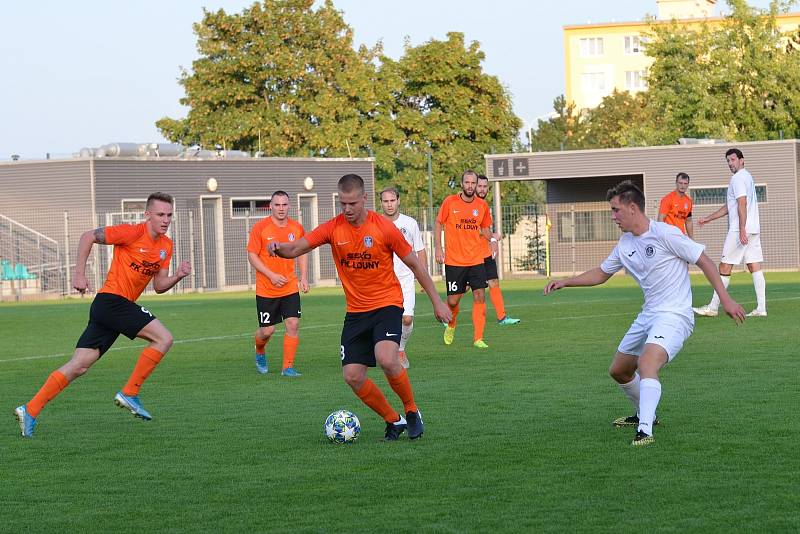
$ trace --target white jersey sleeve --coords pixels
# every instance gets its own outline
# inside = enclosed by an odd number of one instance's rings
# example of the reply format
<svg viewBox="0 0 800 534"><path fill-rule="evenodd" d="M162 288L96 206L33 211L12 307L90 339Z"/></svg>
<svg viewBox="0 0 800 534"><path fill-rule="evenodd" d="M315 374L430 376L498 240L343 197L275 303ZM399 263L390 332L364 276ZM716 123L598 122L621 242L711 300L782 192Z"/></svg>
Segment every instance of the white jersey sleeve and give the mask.
<svg viewBox="0 0 800 534"><path fill-rule="evenodd" d="M425 244L419 226L416 221L412 219L413 220L412 235L412 241L411 245L414 252L418 252L425 249Z"/></svg>
<svg viewBox="0 0 800 534"><path fill-rule="evenodd" d="M601 267L600 265L601 270L607 274L613 274L619 271L623 266L621 259L619 255L619 244L617 244L612 251L606 260L602 262Z"/></svg>
<svg viewBox="0 0 800 534"><path fill-rule="evenodd" d="M667 228L661 228L663 232L662 236L662 240L664 247L677 257L691 264L696 264L705 249L705 245L696 242L684 234L674 226L668 225Z"/></svg>

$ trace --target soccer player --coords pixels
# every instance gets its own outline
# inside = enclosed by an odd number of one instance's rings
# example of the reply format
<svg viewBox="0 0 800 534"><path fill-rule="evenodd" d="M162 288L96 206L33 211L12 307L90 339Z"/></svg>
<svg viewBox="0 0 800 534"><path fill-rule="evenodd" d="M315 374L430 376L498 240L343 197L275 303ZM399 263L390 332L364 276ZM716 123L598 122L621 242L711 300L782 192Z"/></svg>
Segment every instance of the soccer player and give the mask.
<svg viewBox="0 0 800 534"><path fill-rule="evenodd" d="M495 309L498 324L503 325L514 325L519 323L520 319L512 318L506 314L502 292L500 288L498 271L496 259L498 251L498 247L497 243L500 238L499 233L492 233L490 240L484 244L484 265L486 273L490 299ZM489 183L488 178L484 175L478 175L476 190L477 196L485 201L489 191Z"/></svg>
<svg viewBox="0 0 800 534"><path fill-rule="evenodd" d="M399 191L393 187L389 187L380 192L381 206L385 216L394 223L417 256L421 266L427 270L427 255L421 233L418 224L415 219L399 212L400 196ZM405 349L413 329L413 324L415 304L415 281L414 274L395 253L393 259L395 273L400 283L403 295L403 303L402 330L399 347L399 356L401 364L404 368L408 369L410 365Z"/></svg>
<svg viewBox="0 0 800 534"><path fill-rule="evenodd" d="M645 198L640 189L630 181L624 181L608 191L607 198L610 203L612 218L623 233L618 243L609 256L599 267L568 279L548 282L544 290L545 295L564 287L593 286L604 283L616 272L623 268L637 281L644 293L643 308L621 341L608 372L637 409L636 415L615 420L614 426L638 426L632 445L641 446L653 443L653 426L657 424L656 411L661 395L661 384L658 377L659 370L675 357L693 330L694 318L691 307L692 299L687 263L696 263L719 294L725 311L737 324L745 320L744 309L728 295L711 259L704 252L704 246L690 239L673 226L651 220L644 214Z"/></svg>
<svg viewBox="0 0 800 534"><path fill-rule="evenodd" d="M127 383L114 397L115 403L143 420L152 420L150 413L144 409L139 398L139 392L142 385L173 344L173 336L150 311L135 302L151 280L156 293L166 292L191 273L190 263L183 261L174 275L167 275L174 244L166 235L173 217L173 197L157 191L148 197L145 210L145 221L135 225L124 224L87 231L80 237L73 283L73 287L83 294L89 289L85 271L87 259L94 243L114 245L113 259L105 283L98 292L90 308L89 323L77 343L75 352L69 361L50 374L42 387L27 404L17 407L15 411L23 437L32 437L41 410L75 379L83 375L113 344L121 333L131 339L138 337L150 342L143 351Z"/></svg>
<svg viewBox="0 0 800 534"><path fill-rule="evenodd" d="M658 216L658 221L673 225L679 229L690 238L693 238L692 212L693 204L691 197L687 194L690 178L688 174L681 172L677 174L675 182L676 186L675 190L666 195L661 199Z"/></svg>
<svg viewBox="0 0 800 534"><path fill-rule="evenodd" d="M341 177L338 183L338 200L342 210L341 214L316 228L303 238L292 242L274 242L269 245L271 253L284 258L294 258L324 244L329 244L345 294L346 312L341 338L340 352L344 380L364 403L386 421L385 440L394 441L407 429L410 439L418 439L424 433L424 425L415 400L407 372L401 365L398 354L398 344L402 329L403 294L393 266L393 254L397 254L412 271L430 298L436 319L446 322L451 319L451 313L441 300L430 277L398 229L385 217L365 208L366 196L363 179L354 173ZM367 369L377 364L381 366L390 386L403 402L405 417L394 410L376 384L367 377Z"/></svg>
<svg viewBox="0 0 800 534"><path fill-rule="evenodd" d="M466 170L462 175L461 183L462 191L444 198L435 222L434 237L436 261L445 264L445 274L447 289L447 303L452 312L452 319L445 328L444 343L449 346L454 339L459 303L468 286L472 289L473 299L472 317L474 330L473 346L482 349L489 348L483 339L486 318L485 289L488 285L484 261L484 244L492 239L491 230L492 220L488 205L475 194L477 183L477 174L471 170ZM446 249L442 250L441 233L444 227Z"/></svg>
<svg viewBox="0 0 800 534"><path fill-rule="evenodd" d="M280 190L273 193L270 200L271 214L254 225L251 231L247 247L248 260L256 271L256 303L259 327L255 333L255 358L256 368L259 373L265 374L269 371L265 348L275 331L275 325L285 322L285 333L283 339L283 360L281 376L296 377L302 376L293 366L299 342L299 325L301 313L301 306L298 288L306 293L310 290L307 279L308 259L305 255L299 257L300 280L299 285L295 271L295 261L271 256L267 245L273 241L294 241L304 236L304 230L301 224L288 217L289 207L289 194Z"/></svg>
<svg viewBox="0 0 800 534"><path fill-rule="evenodd" d="M756 308L747 315L753 317L767 317L765 289L766 284L760 263L764 260L760 240L760 224L757 197L753 177L745 167L744 156L738 148L731 148L726 153L726 161L732 174L727 191L726 204L710 215L698 220L700 227L727 214L729 223L729 229L723 247L719 270L724 286L728 287L733 266L739 264L744 260L752 276L757 302ZM699 316L717 316L720 299L715 291L709 304L693 309Z"/></svg>

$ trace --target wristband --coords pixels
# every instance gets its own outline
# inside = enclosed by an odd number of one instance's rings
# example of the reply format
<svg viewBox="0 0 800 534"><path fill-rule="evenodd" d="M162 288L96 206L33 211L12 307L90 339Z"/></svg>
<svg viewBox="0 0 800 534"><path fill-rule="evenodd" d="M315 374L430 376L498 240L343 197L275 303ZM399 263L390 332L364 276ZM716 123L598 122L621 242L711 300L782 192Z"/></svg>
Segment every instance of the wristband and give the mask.
<svg viewBox="0 0 800 534"><path fill-rule="evenodd" d="M496 243L497 241L497 239L495 237L491 237L490 239L490 243Z"/></svg>

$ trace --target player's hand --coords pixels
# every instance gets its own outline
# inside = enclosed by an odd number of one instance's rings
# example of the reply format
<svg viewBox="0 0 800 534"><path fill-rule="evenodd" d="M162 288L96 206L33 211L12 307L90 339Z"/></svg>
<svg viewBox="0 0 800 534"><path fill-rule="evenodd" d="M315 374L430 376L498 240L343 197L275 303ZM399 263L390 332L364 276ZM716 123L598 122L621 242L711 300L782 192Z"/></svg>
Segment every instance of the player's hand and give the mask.
<svg viewBox="0 0 800 534"><path fill-rule="evenodd" d="M288 281L286 277L282 275L270 274L268 277L273 285L279 288L284 286Z"/></svg>
<svg viewBox="0 0 800 534"><path fill-rule="evenodd" d="M560 280L549 281L545 287L542 295L547 295L554 291L561 289L565 286L564 281Z"/></svg>
<svg viewBox="0 0 800 534"><path fill-rule="evenodd" d="M180 263L180 264L177 270L177 274L180 279L184 278L190 275L192 271L190 263L188 261L184 261Z"/></svg>
<svg viewBox="0 0 800 534"><path fill-rule="evenodd" d="M303 293L308 293L310 288L308 282L306 278L301 278L300 283L300 288Z"/></svg>
<svg viewBox="0 0 800 534"><path fill-rule="evenodd" d="M85 275L76 273L73 277L73 288L78 291L82 295L86 293L89 289L88 281Z"/></svg>
<svg viewBox="0 0 800 534"><path fill-rule="evenodd" d="M452 319L452 312L448 306L440 300L434 304L434 314L437 320L443 323L449 323Z"/></svg>
<svg viewBox="0 0 800 534"><path fill-rule="evenodd" d="M490 242L491 254L492 259L496 258L499 252L499 249L498 242Z"/></svg>
<svg viewBox="0 0 800 534"><path fill-rule="evenodd" d="M740 230L739 233L739 240L740 242L743 246L748 244L748 239L746 230Z"/></svg>
<svg viewBox="0 0 800 534"><path fill-rule="evenodd" d="M702 217L697 220L697 224L701 227L702 227L710 221L707 218L703 217Z"/></svg>
<svg viewBox="0 0 800 534"><path fill-rule="evenodd" d="M721 302L721 303L726 314L732 318L737 324L741 324L745 321L746 317L745 311L741 305L731 299L728 299L727 302Z"/></svg>
<svg viewBox="0 0 800 534"><path fill-rule="evenodd" d="M435 258L437 262L437 263L442 264L444 263L444 253L442 249L441 248L437 248L435 252Z"/></svg>

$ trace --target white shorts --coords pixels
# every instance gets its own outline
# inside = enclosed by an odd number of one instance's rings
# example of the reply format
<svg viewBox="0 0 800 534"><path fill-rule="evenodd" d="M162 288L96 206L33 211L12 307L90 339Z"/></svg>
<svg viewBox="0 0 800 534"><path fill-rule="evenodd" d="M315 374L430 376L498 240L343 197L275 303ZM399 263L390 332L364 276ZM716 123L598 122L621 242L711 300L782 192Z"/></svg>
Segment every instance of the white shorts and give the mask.
<svg viewBox="0 0 800 534"><path fill-rule="evenodd" d="M760 234L748 234L748 245L742 245L739 240L739 232L729 232L726 237L723 248L723 252L720 261L725 264L738 265L744 260L745 264L763 262L763 256L760 239Z"/></svg>
<svg viewBox="0 0 800 534"><path fill-rule="evenodd" d="M404 277L399 279L403 295L403 305L404 309L403 314L405 316L414 316L415 302L415 289L416 291L415 277Z"/></svg>
<svg viewBox="0 0 800 534"><path fill-rule="evenodd" d="M667 352L669 361L675 357L693 331L693 320L676 313L662 312L657 314L650 314L640 313L621 341L617 350L622 353L639 357L644 348L645 344L650 343L661 346Z"/></svg>

